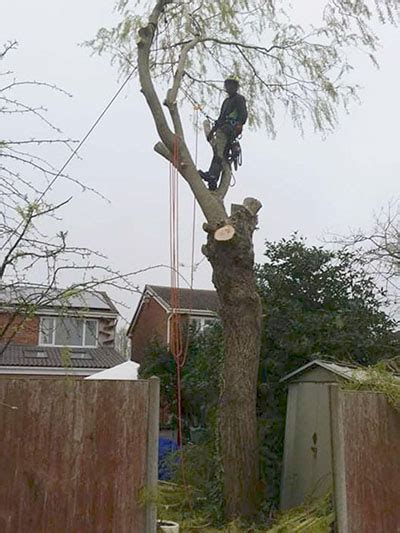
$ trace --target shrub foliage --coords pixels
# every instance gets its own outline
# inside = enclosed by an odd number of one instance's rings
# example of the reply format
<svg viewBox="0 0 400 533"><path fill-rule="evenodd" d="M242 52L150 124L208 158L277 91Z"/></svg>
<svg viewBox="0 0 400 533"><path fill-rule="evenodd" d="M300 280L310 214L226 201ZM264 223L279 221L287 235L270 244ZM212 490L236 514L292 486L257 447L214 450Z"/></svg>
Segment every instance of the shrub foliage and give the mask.
<svg viewBox="0 0 400 533"><path fill-rule="evenodd" d="M280 381L285 375L312 360L319 358L368 365L400 355L400 337L396 332L397 323L385 312L386 296L369 275L355 252L325 250L321 247L309 246L305 240L294 235L290 239L266 243L265 261L257 267L258 284L263 304L263 344L259 374L258 407L262 466L265 491L265 512L278 505L286 403L286 386ZM218 447L214 441L215 409L218 400L219 370L223 354L223 342L220 327L216 325L192 337L187 362L183 372L182 389L187 437L191 436L188 427L201 425L206 429L202 441L214 443L214 452ZM140 369L143 377L153 374L160 376L163 395L173 408L175 401L175 368L173 359L166 348L153 345ZM218 462L215 453L210 455L210 471L218 471ZM202 489L216 491L213 483L203 483ZM210 481L210 475L206 476L203 464L200 472Z"/></svg>

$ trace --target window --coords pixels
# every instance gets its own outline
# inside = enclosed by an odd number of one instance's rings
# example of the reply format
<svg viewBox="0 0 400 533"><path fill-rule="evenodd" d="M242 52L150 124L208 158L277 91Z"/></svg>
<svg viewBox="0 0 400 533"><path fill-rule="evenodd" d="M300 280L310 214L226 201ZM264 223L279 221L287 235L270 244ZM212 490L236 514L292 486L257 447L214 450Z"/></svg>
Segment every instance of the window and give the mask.
<svg viewBox="0 0 400 533"><path fill-rule="evenodd" d="M27 350L24 352L24 356L28 358L43 359L47 359L47 356L46 352L42 351Z"/></svg>
<svg viewBox="0 0 400 533"><path fill-rule="evenodd" d="M56 318L55 339L54 345L65 346L83 346L83 322L81 319L66 317Z"/></svg>
<svg viewBox="0 0 400 533"><path fill-rule="evenodd" d="M213 318L197 317L191 317L190 322L190 326L196 331L202 331L215 323L217 319Z"/></svg>
<svg viewBox="0 0 400 533"><path fill-rule="evenodd" d="M203 328L206 328L211 326L215 324L217 320L213 318L211 319L206 319L208 318L204 319L204 324Z"/></svg>
<svg viewBox="0 0 400 533"><path fill-rule="evenodd" d="M98 323L97 320L85 320L85 326L84 330L85 346L97 346L97 327Z"/></svg>
<svg viewBox="0 0 400 533"><path fill-rule="evenodd" d="M98 321L93 319L84 319L72 317L42 317L40 324L40 336L39 343L42 345L65 346L87 346L96 347L98 334Z"/></svg>
<svg viewBox="0 0 400 533"><path fill-rule="evenodd" d="M40 327L40 344L45 345L49 345L54 344L53 339L54 337L55 319L50 317L42 317Z"/></svg>

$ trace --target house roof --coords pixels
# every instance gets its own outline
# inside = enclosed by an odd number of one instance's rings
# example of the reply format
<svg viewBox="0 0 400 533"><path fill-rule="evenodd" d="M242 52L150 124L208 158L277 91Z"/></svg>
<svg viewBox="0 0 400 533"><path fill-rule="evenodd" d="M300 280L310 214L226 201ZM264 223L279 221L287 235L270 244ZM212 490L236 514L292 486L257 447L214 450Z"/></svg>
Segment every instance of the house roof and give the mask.
<svg viewBox="0 0 400 533"><path fill-rule="evenodd" d="M219 311L219 301L218 296L215 290L197 289L187 289L179 288L179 296L180 308L178 312L190 313L195 316L197 315L215 317ZM153 297L165 310L168 314L172 311L171 296L171 287L154 285L145 285L143 293L128 329L127 335L130 335L140 313L143 304L146 300L147 295Z"/></svg>
<svg viewBox="0 0 400 533"><path fill-rule="evenodd" d="M347 366L337 362L326 361L322 360L315 360L306 364L283 377L280 381L283 382L288 382L318 367L328 371L346 380L352 380L356 379L361 381L367 377L367 371L357 366Z"/></svg>
<svg viewBox="0 0 400 533"><path fill-rule="evenodd" d="M30 305L37 306L39 310L61 309L94 311L102 313L117 315L118 311L105 291L92 291L76 289L75 291L66 289L48 287L41 285L27 284L3 285L0 285L0 307L14 307L18 305Z"/></svg>
<svg viewBox="0 0 400 533"><path fill-rule="evenodd" d="M218 313L219 309L219 301L217 293L215 290L193 289L179 288L179 294L180 308L186 310L201 311L210 312L211 314ZM171 295L171 288L166 286L146 285L145 290L148 289L163 301L168 308L172 310Z"/></svg>
<svg viewBox="0 0 400 533"><path fill-rule="evenodd" d="M0 356L0 374L2 366L29 367L63 368L67 369L74 368L90 368L107 369L124 362L125 358L117 352L114 348L108 347L88 348L84 347L76 348L70 348L46 347L31 345L15 345L9 344ZM4 345L0 344L0 354Z"/></svg>

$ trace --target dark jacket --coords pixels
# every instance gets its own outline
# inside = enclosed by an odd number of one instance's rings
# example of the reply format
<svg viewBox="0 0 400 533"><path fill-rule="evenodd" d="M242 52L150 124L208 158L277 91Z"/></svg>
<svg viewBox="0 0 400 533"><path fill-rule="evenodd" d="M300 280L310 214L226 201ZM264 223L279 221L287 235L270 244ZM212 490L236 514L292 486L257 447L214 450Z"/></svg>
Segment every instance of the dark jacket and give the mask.
<svg viewBox="0 0 400 533"><path fill-rule="evenodd" d="M215 124L215 128L219 128L228 122L242 125L246 123L248 115L247 110L245 97L237 93L233 95L228 97L224 101L222 105L220 114Z"/></svg>

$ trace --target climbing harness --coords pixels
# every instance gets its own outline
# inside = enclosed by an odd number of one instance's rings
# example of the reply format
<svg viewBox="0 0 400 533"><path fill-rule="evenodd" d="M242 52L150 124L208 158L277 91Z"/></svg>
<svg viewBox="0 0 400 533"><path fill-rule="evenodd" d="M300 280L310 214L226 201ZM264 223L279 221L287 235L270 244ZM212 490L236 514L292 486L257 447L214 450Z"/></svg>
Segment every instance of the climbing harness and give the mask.
<svg viewBox="0 0 400 533"><path fill-rule="evenodd" d="M242 160L242 151L240 143L238 139L236 137L228 147L227 155L226 158L229 163L234 167L235 171L237 171L239 166L241 166L243 161Z"/></svg>

